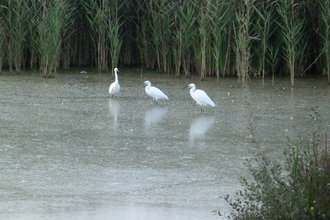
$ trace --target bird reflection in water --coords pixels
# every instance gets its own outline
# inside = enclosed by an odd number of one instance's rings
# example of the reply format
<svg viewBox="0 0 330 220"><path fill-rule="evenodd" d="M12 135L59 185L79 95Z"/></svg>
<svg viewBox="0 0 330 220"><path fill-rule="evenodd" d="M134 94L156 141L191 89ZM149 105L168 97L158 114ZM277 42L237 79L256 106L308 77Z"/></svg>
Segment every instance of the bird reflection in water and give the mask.
<svg viewBox="0 0 330 220"><path fill-rule="evenodd" d="M208 131L213 124L215 120L215 118L213 117L198 117L200 118L196 118L191 124L189 135L189 140L191 144L194 144L194 140L197 139L202 139L207 131Z"/></svg>
<svg viewBox="0 0 330 220"><path fill-rule="evenodd" d="M116 129L118 125L118 118L120 110L120 106L118 101L114 99L109 99L109 112L111 116L113 119L113 125L114 129Z"/></svg>
<svg viewBox="0 0 330 220"><path fill-rule="evenodd" d="M151 127L159 122L160 122L167 112L167 108L161 108L157 107L150 110L145 113L145 126L146 130L149 130Z"/></svg>

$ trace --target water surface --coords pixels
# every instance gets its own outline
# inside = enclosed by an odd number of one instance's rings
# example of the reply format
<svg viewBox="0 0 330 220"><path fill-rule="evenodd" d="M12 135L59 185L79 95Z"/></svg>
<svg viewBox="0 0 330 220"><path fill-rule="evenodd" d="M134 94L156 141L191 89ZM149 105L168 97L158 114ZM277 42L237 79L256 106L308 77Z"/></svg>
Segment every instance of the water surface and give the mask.
<svg viewBox="0 0 330 220"><path fill-rule="evenodd" d="M286 136L295 137L310 126L309 115L310 109L317 106L323 117L323 127L329 131L330 121L328 114L330 99L330 91L325 80L297 80L295 89L289 88L289 80L277 80L273 89L270 82L266 81L264 88L258 80L253 81L248 89L243 89L237 86L236 79L221 79L218 85L210 79L204 83L195 78L177 79L170 75L148 74L142 75L123 69L118 79L122 89L117 99L108 99L108 88L113 79L110 75L93 73L81 74L74 73L59 75L57 79L44 79L34 75L0 75L0 124L1 152L0 211L1 219L142 219L146 220L179 219L220 219L212 210L228 211L228 206L218 196L233 193L240 188L239 177L245 173L245 159L254 156L257 151L252 140L256 140L260 146L267 154L280 158L286 145ZM216 104L216 108L207 108L203 114L191 98L188 89L181 89L193 81L197 87L206 91ZM168 101L160 100L157 105L144 93L143 80L148 80L170 97ZM250 122L254 123L254 133L249 128Z"/></svg>

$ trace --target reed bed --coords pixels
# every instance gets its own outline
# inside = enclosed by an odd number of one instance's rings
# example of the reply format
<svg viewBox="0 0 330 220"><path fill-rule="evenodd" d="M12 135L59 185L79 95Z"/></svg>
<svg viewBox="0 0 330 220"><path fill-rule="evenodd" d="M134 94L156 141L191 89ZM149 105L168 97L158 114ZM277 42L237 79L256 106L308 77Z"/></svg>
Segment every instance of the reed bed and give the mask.
<svg viewBox="0 0 330 220"><path fill-rule="evenodd" d="M236 76L244 84L249 78L282 75L288 75L293 87L295 77L311 74L327 75L330 83L329 56L329 35L330 5L329 0L312 2L300 0L194 0L190 1L148 0L124 1L114 0L57 0L53 1L39 0L14 0L0 2L1 15L0 34L0 68L19 73L23 69L37 69L45 77L56 76L56 69L83 66L97 67L99 71L107 71L119 65L126 66L135 66L158 70L178 76L182 75L198 74L202 80L213 75L218 81L221 76Z"/></svg>

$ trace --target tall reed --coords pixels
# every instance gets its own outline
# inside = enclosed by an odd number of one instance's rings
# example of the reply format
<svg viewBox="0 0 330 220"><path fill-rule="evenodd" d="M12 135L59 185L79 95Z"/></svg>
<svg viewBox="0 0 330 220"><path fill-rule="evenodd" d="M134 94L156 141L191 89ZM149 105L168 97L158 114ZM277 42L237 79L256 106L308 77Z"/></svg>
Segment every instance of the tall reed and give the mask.
<svg viewBox="0 0 330 220"><path fill-rule="evenodd" d="M195 9L194 5L190 4L186 2L176 4L176 11L173 25L172 30L172 37L173 35L172 42L173 48L175 48L172 53L173 53L173 63L175 67L175 74L176 76L180 75L181 68L184 70L186 76L190 76L190 72L191 52L190 54L192 44L190 43L196 34L197 30L196 25Z"/></svg>
<svg viewBox="0 0 330 220"><path fill-rule="evenodd" d="M11 1L8 1L5 13L5 32L8 39L7 49L6 47L7 60L10 72L13 72L14 67L16 72L21 72L21 68L23 67L24 55L25 42L27 31L27 26L25 17L27 12L27 8L25 7L24 0L15 0Z"/></svg>
<svg viewBox="0 0 330 220"><path fill-rule="evenodd" d="M89 16L84 5L84 1L75 1L75 10L74 14L75 18L72 27L71 36L70 34L71 43L68 45L71 49L71 57L70 66L87 66L98 67L97 54L97 48L95 40L96 38L96 34L90 24L89 20Z"/></svg>
<svg viewBox="0 0 330 220"><path fill-rule="evenodd" d="M120 13L121 17L121 21L123 21L123 23L121 27L122 43L122 47L119 54L120 56L119 61L120 59L120 64L124 66L129 66L134 65L138 63L138 56L136 56L137 52L135 41L137 37L136 30L135 22L137 17L136 2L132 1L122 1L123 6L121 7L121 11Z"/></svg>
<svg viewBox="0 0 330 220"><path fill-rule="evenodd" d="M121 10L124 4L123 2L118 0L114 1L108 0L102 0L101 2L96 0L92 0L90 1L82 1L83 6L84 6L87 13L87 17L91 28L91 38L94 42L97 54L97 64L99 71L108 70L108 61L111 60L111 69L117 67L119 61L120 53L123 41L123 35L122 26L124 22L122 19Z"/></svg>
<svg viewBox="0 0 330 220"><path fill-rule="evenodd" d="M270 67L270 71L272 75L272 86L274 86L275 70L275 69L279 62L279 47L273 44L267 47L267 52L266 50L267 55L266 57L267 63L268 63Z"/></svg>
<svg viewBox="0 0 330 220"><path fill-rule="evenodd" d="M110 0L100 0L102 1L94 0L83 0L82 3L86 11L86 15L88 19L89 25L91 28L90 34L93 41L97 56L96 57L97 66L99 71L104 71L108 70L108 62L109 58L107 52L109 47L107 38L108 34L107 25L108 24L107 13L110 9L109 8L109 4Z"/></svg>
<svg viewBox="0 0 330 220"><path fill-rule="evenodd" d="M111 3L110 7L107 12L107 38L109 42L109 46L111 63L111 69L113 70L118 65L120 53L123 41L123 37L122 33L121 28L123 24L123 21L121 21L121 15L120 15L123 5L122 1L118 0L114 1L111 1Z"/></svg>
<svg viewBox="0 0 330 220"><path fill-rule="evenodd" d="M173 10L173 5L171 2L167 2L162 0L150 0L147 5L148 12L150 13L150 18L148 26L150 27L151 36L150 40L153 47L156 55L157 69L166 72L168 72L171 65L170 60L170 53L169 55L170 50L171 28L171 23L174 15Z"/></svg>
<svg viewBox="0 0 330 220"><path fill-rule="evenodd" d="M40 58L40 67L43 77L47 78L52 77L56 77L57 73L57 69L60 64L60 56L63 39L64 32L66 31L66 26L70 20L73 10L71 7L69 0L53 0L55 1L44 2L40 5L39 16L37 23L38 34L39 38L38 38Z"/></svg>
<svg viewBox="0 0 330 220"><path fill-rule="evenodd" d="M142 66L153 69L155 66L156 58L155 53L149 39L150 39L151 35L149 31L148 20L148 15L144 14L139 17L139 24L141 25L136 25L137 41L137 46L140 52L139 55L140 55L140 59Z"/></svg>
<svg viewBox="0 0 330 220"><path fill-rule="evenodd" d="M25 19L27 22L27 49L29 52L27 63L28 63L30 69L37 69L38 67L39 56L38 45L39 45L38 38L38 33L37 24L39 20L40 12L40 3L38 3L38 0L26 0L28 1L24 1L25 6L28 10L28 12L26 15Z"/></svg>
<svg viewBox="0 0 330 220"><path fill-rule="evenodd" d="M302 58L304 50L306 45L304 41L304 31L305 19L299 14L303 6L298 4L293 1L285 0L280 0L277 7L277 11L283 20L277 23L281 31L282 40L284 44L284 58L287 63L289 69L291 86L294 86L294 79L296 72L297 65L297 61Z"/></svg>
<svg viewBox="0 0 330 220"><path fill-rule="evenodd" d="M238 75L243 84L251 75L263 75L263 80L267 73L289 75L292 86L295 77L311 72L326 73L330 82L328 46L328 16L330 9L328 0L321 1L285 0L235 0L231 1L205 0L180 1L142 0L136 1L120 0L57 0L53 1L43 0L13 0L0 2L1 13L3 50L2 67L11 71L19 71L23 68L40 68L47 72L44 66L50 66L54 59L57 67L68 68L72 66L97 66L100 72L119 64L126 66L136 65L179 75L182 70L187 77L190 73L198 73L203 80L207 75L215 75L218 81L220 75ZM54 50L50 45L57 45ZM68 7L63 7L64 1Z"/></svg>
<svg viewBox="0 0 330 220"><path fill-rule="evenodd" d="M274 25L272 24L272 20L275 16L273 3L270 3L264 2L259 5L254 6L256 14L255 15L256 23L255 27L256 35L257 40L255 45L256 47L255 53L258 58L259 67L258 68L258 75L262 74L262 81L264 81L264 79L266 72L266 67L267 51L270 46L269 44L270 38L276 30L276 25L274 29ZM273 29L270 28L273 26Z"/></svg>
<svg viewBox="0 0 330 220"><path fill-rule="evenodd" d="M196 35L196 39L195 58L195 65L201 80L205 80L206 74L207 68L206 70L207 64L207 50L210 48L207 48L209 42L208 41L210 37L209 28L210 30L210 24L211 20L210 13L211 2L209 1L205 1L199 0L196 4L199 10L197 16L198 29L199 31L197 37Z"/></svg>
<svg viewBox="0 0 330 220"><path fill-rule="evenodd" d="M236 56L236 67L239 81L244 85L249 77L250 64L251 52L250 54L251 47L250 24L251 26L250 19L254 6L255 0L247 0L242 3L238 4L238 8L236 14L236 19L234 23L234 37L235 41L234 44L234 48Z"/></svg>
<svg viewBox="0 0 330 220"><path fill-rule="evenodd" d="M228 56L230 48L228 40L228 36L227 30L231 20L232 20L232 17L234 9L233 5L232 5L227 2L220 2L222 3L215 2L211 2L210 6L211 8L210 12L211 16L210 22L211 28L211 44L213 59L214 64L215 62L215 73L217 77L217 81L219 82L219 78L220 74L224 76L226 71L226 67L228 66L229 57Z"/></svg>
<svg viewBox="0 0 330 220"><path fill-rule="evenodd" d="M323 52L324 60L323 58L324 68L324 72L327 76L328 80L328 84L330 85L330 0L323 0L325 1L320 1L321 17L321 24L320 33L323 44L323 49L322 47Z"/></svg>
<svg viewBox="0 0 330 220"><path fill-rule="evenodd" d="M2 71L4 60L4 44L5 40L4 29L5 31L4 27L3 16L4 11L3 8L0 8L0 15L1 13L0 18L0 72Z"/></svg>
<svg viewBox="0 0 330 220"><path fill-rule="evenodd" d="M70 69L70 64L73 62L72 57L73 59L75 40L74 34L76 31L77 15L79 6L77 2L75 1L68 3L69 8L67 10L67 14L68 12L67 18L64 19L64 26L62 30L61 37L62 38L61 43L60 58L59 62L62 68L66 69Z"/></svg>

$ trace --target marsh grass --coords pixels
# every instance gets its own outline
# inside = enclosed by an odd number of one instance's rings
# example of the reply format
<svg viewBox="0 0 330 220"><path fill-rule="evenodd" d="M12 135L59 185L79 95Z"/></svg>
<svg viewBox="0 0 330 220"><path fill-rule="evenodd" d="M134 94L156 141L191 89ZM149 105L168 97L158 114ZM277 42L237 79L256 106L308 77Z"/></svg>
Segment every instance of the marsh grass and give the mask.
<svg viewBox="0 0 330 220"><path fill-rule="evenodd" d="M330 159L328 138L320 126L322 119L316 108L311 110L311 128L308 128L297 140L293 141L289 140L289 147L284 151L285 163L266 155L259 148L259 153L257 157L246 161L250 176L240 178L243 189L236 192L234 199L229 194L222 197L231 207L231 213L227 217L233 219L316 219L330 219ZM251 128L254 130L252 124Z"/></svg>

